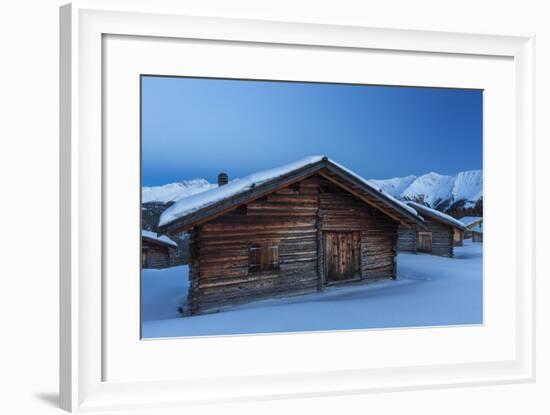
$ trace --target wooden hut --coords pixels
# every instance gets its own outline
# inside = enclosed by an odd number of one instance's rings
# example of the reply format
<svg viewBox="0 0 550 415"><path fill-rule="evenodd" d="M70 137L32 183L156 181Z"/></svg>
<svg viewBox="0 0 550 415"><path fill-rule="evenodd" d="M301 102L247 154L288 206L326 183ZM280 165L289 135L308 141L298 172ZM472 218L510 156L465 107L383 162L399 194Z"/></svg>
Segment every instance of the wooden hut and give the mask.
<svg viewBox="0 0 550 415"><path fill-rule="evenodd" d="M263 298L311 293L335 284L358 283L396 277L396 247L398 226L409 227L422 224L422 220L415 210L379 190L357 175L325 157L311 157L282 167L258 173L205 192L179 201L163 213L160 219L160 231L169 235L184 231L190 233L189 292L184 314L193 314L217 310L233 305Z"/></svg>
<svg viewBox="0 0 550 415"><path fill-rule="evenodd" d="M464 233L464 239L468 239L472 238L473 235L471 230L483 224L483 217L475 216L466 216L459 219L466 227L466 229Z"/></svg>
<svg viewBox="0 0 550 415"><path fill-rule="evenodd" d="M482 243L483 241L483 225L481 224L471 229L472 237L472 241Z"/></svg>
<svg viewBox="0 0 550 415"><path fill-rule="evenodd" d="M452 257L454 254L454 247L458 243L462 244L463 234L466 228L461 222L454 218L441 212L415 202L407 202L407 204L415 209L424 219L424 224L420 227L407 228L400 226L398 232L398 251L423 252L443 256Z"/></svg>
<svg viewBox="0 0 550 415"><path fill-rule="evenodd" d="M142 268L165 268L171 266L171 259L178 246L176 243L166 236L159 236L155 233L147 230L142 230L141 253L142 251Z"/></svg>

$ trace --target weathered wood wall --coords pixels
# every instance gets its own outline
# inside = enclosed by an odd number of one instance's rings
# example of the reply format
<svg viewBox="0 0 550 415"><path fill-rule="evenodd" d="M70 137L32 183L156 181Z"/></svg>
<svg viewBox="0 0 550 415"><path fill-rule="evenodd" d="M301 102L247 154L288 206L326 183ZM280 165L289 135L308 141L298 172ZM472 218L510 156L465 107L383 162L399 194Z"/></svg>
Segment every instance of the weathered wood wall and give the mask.
<svg viewBox="0 0 550 415"><path fill-rule="evenodd" d="M170 251L168 247L163 247L149 242L145 240L142 240L142 255L145 255L145 261L142 261L142 268L165 268L171 266L170 257Z"/></svg>
<svg viewBox="0 0 550 415"><path fill-rule="evenodd" d="M453 227L446 225L436 221L429 218L425 218L425 224L428 231L432 232L432 253L436 255L451 257L454 255L453 244Z"/></svg>
<svg viewBox="0 0 550 415"><path fill-rule="evenodd" d="M483 223L483 219L481 217L481 219L470 224L465 228L467 228L464 232L463 240L464 239L468 239L472 238L473 234L472 229L478 226Z"/></svg>
<svg viewBox="0 0 550 415"><path fill-rule="evenodd" d="M395 277L396 263L397 222L321 177L316 175L298 183L288 186L193 229L190 233L190 286L188 302L189 312L193 314L213 310L262 298L309 293L324 288L322 259L323 243L322 231L359 231L361 235L361 276L366 279L389 277ZM279 269L253 272L249 271L249 249L252 244L277 244L279 248Z"/></svg>
<svg viewBox="0 0 550 415"><path fill-rule="evenodd" d="M395 277L396 268L395 264L397 223L377 210L367 205L359 199L324 180L320 180L321 189L320 198L320 209L322 213L322 231L361 231L361 277L366 278Z"/></svg>
<svg viewBox="0 0 550 415"><path fill-rule="evenodd" d="M398 229L398 251L413 252L417 252L417 235L416 228L407 228L401 225L400 225Z"/></svg>
<svg viewBox="0 0 550 415"><path fill-rule="evenodd" d="M398 233L398 250L406 252L418 252L418 232L420 231L432 233L432 254L437 255L451 257L454 255L453 245L457 246L454 240L454 228L451 227L429 218L425 218L425 229L415 228L404 228L403 226L399 226ZM462 245L462 238L460 241L460 245Z"/></svg>
<svg viewBox="0 0 550 415"><path fill-rule="evenodd" d="M465 232L455 228L453 231L453 242L454 246L463 246L464 233Z"/></svg>
<svg viewBox="0 0 550 415"><path fill-rule="evenodd" d="M316 291L318 287L317 274L317 238L316 225L318 201L318 186L316 180L304 180L300 185L290 186L219 217L195 229L191 237L191 252L190 275L192 288L188 302L193 313L220 308L253 300L281 295L296 294ZM279 244L279 270L249 272L249 248L251 244L274 243Z"/></svg>
<svg viewBox="0 0 550 415"><path fill-rule="evenodd" d="M475 242L483 242L483 234L478 232L472 232L472 241Z"/></svg>

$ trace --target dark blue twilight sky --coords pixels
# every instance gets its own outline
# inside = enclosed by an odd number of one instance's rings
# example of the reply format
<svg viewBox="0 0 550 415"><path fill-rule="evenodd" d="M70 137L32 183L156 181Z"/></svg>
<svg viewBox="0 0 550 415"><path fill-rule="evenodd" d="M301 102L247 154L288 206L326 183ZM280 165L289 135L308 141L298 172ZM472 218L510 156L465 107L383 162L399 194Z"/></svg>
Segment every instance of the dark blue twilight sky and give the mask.
<svg viewBox="0 0 550 415"><path fill-rule="evenodd" d="M226 80L143 76L142 81L142 184L146 186L163 184L193 178L205 178L214 183L218 172L223 170L233 178L285 164L309 155L326 155L366 178L387 178L412 174L418 175L433 171L443 174L453 174L460 171L482 168L482 90L473 90L308 83Z"/></svg>

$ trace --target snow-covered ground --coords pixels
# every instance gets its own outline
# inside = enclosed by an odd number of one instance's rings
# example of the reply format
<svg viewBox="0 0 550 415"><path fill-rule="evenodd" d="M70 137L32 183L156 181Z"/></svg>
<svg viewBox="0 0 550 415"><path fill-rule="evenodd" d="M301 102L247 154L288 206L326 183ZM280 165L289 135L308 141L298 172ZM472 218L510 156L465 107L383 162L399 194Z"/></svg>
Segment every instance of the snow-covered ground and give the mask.
<svg viewBox="0 0 550 415"><path fill-rule="evenodd" d="M181 301L185 300L187 288L187 265L163 270L144 270L142 276L142 334L145 338L162 337L282 332L403 327L433 326L482 323L482 300L483 296L482 271L482 245L466 240L465 246L455 248L455 258L446 258L423 254L399 253L398 258L398 279L365 285L332 288L320 293L281 299L260 301L218 313L187 317L178 317L177 308Z"/></svg>

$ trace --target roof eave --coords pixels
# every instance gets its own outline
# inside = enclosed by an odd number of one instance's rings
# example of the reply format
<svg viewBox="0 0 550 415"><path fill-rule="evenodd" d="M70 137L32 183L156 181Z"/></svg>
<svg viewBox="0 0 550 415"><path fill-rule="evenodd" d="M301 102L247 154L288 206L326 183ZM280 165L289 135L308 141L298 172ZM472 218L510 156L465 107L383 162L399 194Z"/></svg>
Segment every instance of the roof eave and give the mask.
<svg viewBox="0 0 550 415"><path fill-rule="evenodd" d="M438 222L444 224L453 228L458 229L462 231L466 231L468 229L464 226L460 226L450 221L448 221L441 217L433 214L426 210L419 208L419 209L423 215L430 217L430 219L436 220Z"/></svg>
<svg viewBox="0 0 550 415"><path fill-rule="evenodd" d="M150 242L167 247L172 249L176 249L177 247L177 245L175 245L175 246L169 243L153 238L143 235L142 234L142 239L144 239Z"/></svg>

